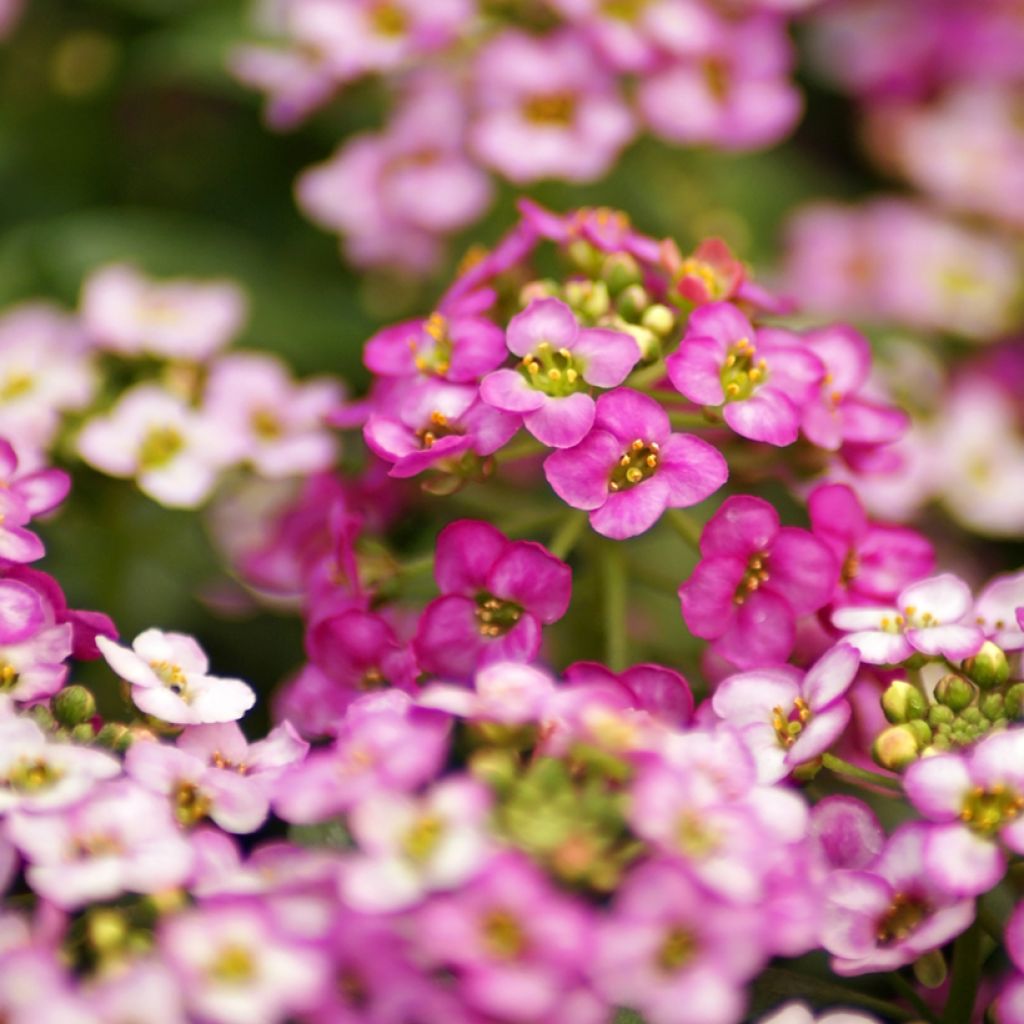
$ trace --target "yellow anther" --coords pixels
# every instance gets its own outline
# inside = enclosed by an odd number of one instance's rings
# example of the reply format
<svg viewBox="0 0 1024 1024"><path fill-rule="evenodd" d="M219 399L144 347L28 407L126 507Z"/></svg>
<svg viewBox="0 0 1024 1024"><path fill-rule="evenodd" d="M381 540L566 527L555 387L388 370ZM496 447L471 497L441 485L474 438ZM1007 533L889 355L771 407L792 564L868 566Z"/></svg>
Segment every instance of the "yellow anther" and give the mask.
<svg viewBox="0 0 1024 1024"><path fill-rule="evenodd" d="M628 467L631 461L629 455L625 454L620 457L619 465L623 467Z"/></svg>
<svg viewBox="0 0 1024 1024"><path fill-rule="evenodd" d="M730 383L725 387L726 394L730 396L734 396L738 394L740 390L739 386L735 383Z"/></svg>
<svg viewBox="0 0 1024 1024"><path fill-rule="evenodd" d="M563 347L558 350L559 355L560 355L567 360L572 360L572 352L567 348Z"/></svg>
<svg viewBox="0 0 1024 1024"><path fill-rule="evenodd" d="M570 368L566 370L566 378L569 383L575 383L579 376L578 372L574 369Z"/></svg>
<svg viewBox="0 0 1024 1024"><path fill-rule="evenodd" d="M533 376L536 376L540 371L540 366L535 362L526 363L528 372Z"/></svg>
<svg viewBox="0 0 1024 1024"><path fill-rule="evenodd" d="M658 463L658 459L655 454L651 454L646 457L645 462L647 466L653 469L657 467Z"/></svg>
<svg viewBox="0 0 1024 1024"><path fill-rule="evenodd" d="M725 368L731 368L735 365L736 361L736 356L730 353L727 357L725 361Z"/></svg>
<svg viewBox="0 0 1024 1024"><path fill-rule="evenodd" d="M636 439L632 442L631 446L633 450L638 451L644 447L644 442L640 439Z"/></svg>
<svg viewBox="0 0 1024 1024"><path fill-rule="evenodd" d="M557 368L553 368L549 370L547 375L549 379L556 382L560 380L562 376L561 371Z"/></svg>
<svg viewBox="0 0 1024 1024"><path fill-rule="evenodd" d="M643 475L642 471L636 467L632 467L626 471L627 480L634 484L641 482Z"/></svg>
<svg viewBox="0 0 1024 1024"><path fill-rule="evenodd" d="M446 322L444 317L435 311L428 319L424 327L424 332L437 341L441 340L445 333L446 327Z"/></svg>

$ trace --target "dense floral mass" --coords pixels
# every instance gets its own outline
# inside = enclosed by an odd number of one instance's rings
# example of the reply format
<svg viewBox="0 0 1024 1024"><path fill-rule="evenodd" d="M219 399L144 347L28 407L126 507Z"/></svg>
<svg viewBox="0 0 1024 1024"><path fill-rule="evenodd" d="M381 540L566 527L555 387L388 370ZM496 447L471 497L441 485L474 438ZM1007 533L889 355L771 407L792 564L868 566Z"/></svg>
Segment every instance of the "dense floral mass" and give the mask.
<svg viewBox="0 0 1024 1024"><path fill-rule="evenodd" d="M900 388L851 326L800 327L719 240L690 253L635 231L622 213L596 208L558 215L523 201L519 224L493 249L469 262L428 316L382 329L364 347L372 386L358 399L330 379L299 383L271 356L225 350L245 313L244 297L229 283L153 282L127 266L104 267L86 281L77 315L37 305L13 310L4 321L2 578L0 582L0 872L7 894L0 922L0 1016L12 1022L102 1022L156 1021L540 1024L706 1024L974 1020L989 1007L1002 1024L1022 1021L1024 948L1017 865L1024 848L1024 572L980 578L948 571L923 532L873 517L859 495L859 480L878 476L915 428L894 399ZM186 635L154 626L129 641L103 613L70 611L58 580L31 566L45 556L33 522L65 501L70 478L52 465L59 450L176 508L214 500L224 555L255 596L301 610L307 660L275 697L273 726L260 738L241 731L257 694ZM634 664L631 596L645 574L678 605L683 657ZM230 513L259 478L280 492L241 529ZM413 34L431 47L462 24L441 6ZM561 638L581 614L599 617L579 660ZM431 543L418 551L399 526L408 514L430 524ZM403 56L397 42L349 55L387 64ZM108 666L91 689L76 681L84 660ZM871 994L844 979L876 976ZM341 472L334 429L347 433Z"/></svg>

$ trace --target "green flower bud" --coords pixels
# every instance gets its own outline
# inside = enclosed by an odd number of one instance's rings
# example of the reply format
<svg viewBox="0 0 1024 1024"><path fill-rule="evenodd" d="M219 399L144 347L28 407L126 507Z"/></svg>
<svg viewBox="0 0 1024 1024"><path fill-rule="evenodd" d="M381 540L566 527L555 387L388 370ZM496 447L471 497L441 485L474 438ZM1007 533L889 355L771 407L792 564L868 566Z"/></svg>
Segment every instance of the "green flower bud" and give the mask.
<svg viewBox="0 0 1024 1024"><path fill-rule="evenodd" d="M872 747L872 757L881 767L894 771L901 771L917 760L919 755L919 745L913 730L904 724L890 726L877 736Z"/></svg>
<svg viewBox="0 0 1024 1024"><path fill-rule="evenodd" d="M1004 705L1004 696L1000 693L989 693L983 695L979 703L979 707L983 715L990 721L994 721L1003 715Z"/></svg>
<svg viewBox="0 0 1024 1024"><path fill-rule="evenodd" d="M43 731L54 731L57 727L57 723L49 707L44 704L35 704L27 711L27 716L35 721Z"/></svg>
<svg viewBox="0 0 1024 1024"><path fill-rule="evenodd" d="M519 298L520 305L524 308L537 299L552 297L560 297L559 284L552 279L530 281L521 288Z"/></svg>
<svg viewBox="0 0 1024 1024"><path fill-rule="evenodd" d="M93 726L90 722L86 722L74 727L71 731L71 737L75 742L84 744L91 743L95 738L96 733Z"/></svg>
<svg viewBox="0 0 1024 1024"><path fill-rule="evenodd" d="M936 949L924 954L913 963L913 972L915 977L922 986L931 989L939 988L945 981L947 974L947 968L945 959L940 951Z"/></svg>
<svg viewBox="0 0 1024 1024"><path fill-rule="evenodd" d="M955 719L955 713L949 708L941 704L931 705L928 711L928 721L934 727L939 727L943 725L951 725Z"/></svg>
<svg viewBox="0 0 1024 1024"><path fill-rule="evenodd" d="M966 707L960 714L961 720L972 726L976 726L982 724L983 718L981 711L978 707Z"/></svg>
<svg viewBox="0 0 1024 1024"><path fill-rule="evenodd" d="M982 690L989 690L1001 687L1008 681L1010 669L1006 655L1000 647L990 641L986 641L976 655L963 662L963 670Z"/></svg>
<svg viewBox="0 0 1024 1024"><path fill-rule="evenodd" d="M616 294L631 285L642 283L642 272L635 258L630 253L612 253L606 258L600 274L612 294Z"/></svg>
<svg viewBox="0 0 1024 1024"><path fill-rule="evenodd" d="M662 337L666 336L674 327L676 322L674 314L669 308L661 304L652 304L644 313L641 319L642 325Z"/></svg>
<svg viewBox="0 0 1024 1024"><path fill-rule="evenodd" d="M134 738L129 727L122 723L116 722L109 722L103 725L96 736L96 742L101 745L116 752L123 752L128 749Z"/></svg>
<svg viewBox="0 0 1024 1024"><path fill-rule="evenodd" d="M94 697L89 690L80 685L70 685L61 690L52 698L52 708L54 716L61 726L71 729L92 719L96 713L96 705Z"/></svg>
<svg viewBox="0 0 1024 1024"><path fill-rule="evenodd" d="M1004 700L1004 706L1006 714L1008 718L1018 720L1024 717L1024 683L1016 683L1006 692Z"/></svg>
<svg viewBox="0 0 1024 1024"><path fill-rule="evenodd" d="M628 287L618 296L616 307L619 314L628 321L639 322L650 304L650 296L642 285L636 284Z"/></svg>
<svg viewBox="0 0 1024 1024"><path fill-rule="evenodd" d="M611 307L611 303L607 287L603 281L571 281L566 284L564 294L566 302L584 317L591 320L596 320L607 314Z"/></svg>
<svg viewBox="0 0 1024 1024"><path fill-rule="evenodd" d="M935 698L937 702L951 709L955 712L961 712L968 708L972 702L976 692L973 686L963 677L953 674L948 674L940 679L935 689Z"/></svg>
<svg viewBox="0 0 1024 1024"><path fill-rule="evenodd" d="M933 732L927 723L921 719L915 719L905 724L905 728L911 731L917 741L919 748L923 748L932 742L933 736Z"/></svg>
<svg viewBox="0 0 1024 1024"><path fill-rule="evenodd" d="M881 699L882 709L889 723L898 724L915 719L923 719L928 711L927 701L919 689L906 681L895 681L888 686Z"/></svg>
<svg viewBox="0 0 1024 1024"><path fill-rule="evenodd" d="M600 269L605 257L603 252L584 240L576 240L568 246L567 253L573 264L590 276L596 276L600 273Z"/></svg>

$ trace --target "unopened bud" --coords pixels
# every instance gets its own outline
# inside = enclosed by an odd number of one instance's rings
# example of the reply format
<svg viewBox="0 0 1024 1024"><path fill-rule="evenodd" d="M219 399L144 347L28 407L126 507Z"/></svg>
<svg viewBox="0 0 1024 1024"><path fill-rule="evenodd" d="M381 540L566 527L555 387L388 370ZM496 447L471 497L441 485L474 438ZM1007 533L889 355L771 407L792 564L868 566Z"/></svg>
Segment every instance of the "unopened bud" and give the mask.
<svg viewBox="0 0 1024 1024"><path fill-rule="evenodd" d="M603 280L612 294L617 294L630 285L639 284L642 280L642 272L636 260L632 255L622 252L609 254L602 268L601 275Z"/></svg>
<svg viewBox="0 0 1024 1024"><path fill-rule="evenodd" d="M978 687L985 691L1003 686L1009 679L1009 662L1003 650L993 642L986 641L976 655L963 662L963 670Z"/></svg>
<svg viewBox="0 0 1024 1024"><path fill-rule="evenodd" d="M618 297L616 307L620 315L629 321L638 322L650 304L650 297L642 285L636 284L628 287Z"/></svg>
<svg viewBox="0 0 1024 1024"><path fill-rule="evenodd" d="M929 707L927 719L930 725L936 728L950 725L955 721L956 715L951 709L941 704L936 704Z"/></svg>
<svg viewBox="0 0 1024 1024"><path fill-rule="evenodd" d="M99 731L96 737L96 742L101 745L116 752L124 752L131 744L134 737L129 727L122 723L116 722L107 722Z"/></svg>
<svg viewBox="0 0 1024 1024"><path fill-rule="evenodd" d="M41 703L32 706L27 712L27 716L36 722L43 731L53 731L58 726L49 707Z"/></svg>
<svg viewBox="0 0 1024 1024"><path fill-rule="evenodd" d="M92 719L96 713L96 705L94 697L89 690L80 685L70 685L61 690L52 698L52 708L54 716L61 726L71 729Z"/></svg>
<svg viewBox="0 0 1024 1024"><path fill-rule="evenodd" d="M910 730L918 744L920 750L931 743L933 739L933 731L923 719L914 719L904 725L904 727Z"/></svg>
<svg viewBox="0 0 1024 1024"><path fill-rule="evenodd" d="M71 739L77 743L87 744L92 742L95 738L96 732L91 722L85 722L74 727L71 731Z"/></svg>
<svg viewBox="0 0 1024 1024"><path fill-rule="evenodd" d="M948 674L939 680L935 688L935 698L937 702L951 709L955 712L962 712L970 706L975 696L975 689L968 681L959 675Z"/></svg>
<svg viewBox="0 0 1024 1024"><path fill-rule="evenodd" d="M888 721L894 724L904 723L916 719L923 719L928 711L927 701L919 689L907 681L893 681L884 692L881 699L882 709Z"/></svg>
<svg viewBox="0 0 1024 1024"><path fill-rule="evenodd" d="M665 305L657 303L648 307L641 319L642 325L661 337L665 336L671 332L676 322L673 312Z"/></svg>
<svg viewBox="0 0 1024 1024"><path fill-rule="evenodd" d="M937 948L924 954L913 963L913 973L918 982L924 987L930 989L939 988L945 981L947 974L946 962L941 952Z"/></svg>
<svg viewBox="0 0 1024 1024"><path fill-rule="evenodd" d="M1007 690L1004 700L1004 707L1007 717L1013 720L1018 720L1024 717L1024 683L1016 683Z"/></svg>
<svg viewBox="0 0 1024 1024"><path fill-rule="evenodd" d="M917 760L919 755L919 745L913 730L906 724L892 725L877 736L872 747L872 755L875 761L884 768L894 771L901 771Z"/></svg>
<svg viewBox="0 0 1024 1024"><path fill-rule="evenodd" d="M588 242L578 239L570 244L567 249L567 253L572 263L590 276L595 276L600 272L600 268L604 258L604 254Z"/></svg>
<svg viewBox="0 0 1024 1024"><path fill-rule="evenodd" d="M982 713L989 721L993 722L1003 716L1005 699L1001 693L989 693L983 695L979 703L979 707Z"/></svg>

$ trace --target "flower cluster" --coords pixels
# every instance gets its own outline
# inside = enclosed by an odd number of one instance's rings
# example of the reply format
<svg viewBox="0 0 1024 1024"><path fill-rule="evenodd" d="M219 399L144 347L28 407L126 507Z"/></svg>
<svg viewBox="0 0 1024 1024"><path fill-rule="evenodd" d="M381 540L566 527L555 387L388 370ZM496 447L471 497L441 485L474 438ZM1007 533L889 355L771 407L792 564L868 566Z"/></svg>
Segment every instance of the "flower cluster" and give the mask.
<svg viewBox="0 0 1024 1024"><path fill-rule="evenodd" d="M419 273L436 265L443 238L477 220L491 200L489 170L520 186L551 177L577 182L602 178L642 127L671 143L741 150L769 145L787 134L801 114L802 100L790 77L793 56L785 28L795 5L775 0L746 0L725 10L705 0L602 2L595 0L543 0L521 4L463 0L435 0L428 4L397 0L278 0L265 6L265 30L278 42L239 48L231 63L237 77L268 94L268 120L273 127L290 128L351 83L370 75L382 76L398 95L386 128L347 140L328 161L304 173L297 186L299 205L317 223L344 236L347 257L360 266L388 265Z"/></svg>
<svg viewBox="0 0 1024 1024"><path fill-rule="evenodd" d="M845 325L799 330L782 324L787 305L758 286L720 242L690 253L633 231L620 213L586 210L561 217L526 203L519 226L461 273L430 316L383 329L366 344L370 391L356 401L331 393L328 419L366 447L343 476L302 458L312 443L302 427L290 455L249 447L247 458L267 477L283 466L308 474L299 494L283 506L244 509L244 489L216 507L229 558L256 593L300 606L306 661L273 698L273 728L257 739L239 725L258 697L250 683L215 670L193 637L152 627L125 644L102 614L70 611L57 582L25 564L44 554L30 521L61 503L68 481L58 469L22 466L13 448L0 448L4 502L0 598L0 1016L14 1024L131 1021L142 1004L159 1024L410 1022L615 1024L636 1014L647 1024L735 1024L764 1012L763 1024L866 1024L860 1005L896 1018L968 1019L992 1006L1000 1024L1020 1021L1022 919L1010 866L1024 851L1024 573L1004 574L978 590L937 566L932 543L915 529L873 520L852 485L899 443L908 421L872 379L868 343ZM195 388L205 408L267 399L247 357L217 354L226 329L213 296L187 330L179 315L159 319L171 334L142 332L123 311L103 330L92 317L121 296L102 276L86 286L85 336ZM667 639L648 628L641 584L675 606ZM219 419L225 446L254 430L255 405ZM982 926L1006 944L1013 965L981 963ZM101 659L89 688L67 677L86 658ZM134 402L139 414L166 409L168 389ZM799 986L815 1004L776 1005L778 992ZM870 996L846 979L875 975ZM286 399L301 424L302 391Z"/></svg>
<svg viewBox="0 0 1024 1024"><path fill-rule="evenodd" d="M55 448L72 447L87 464L109 475L135 480L142 491L165 506L188 508L204 503L227 470L241 465L270 480L306 475L329 468L336 459L337 444L324 419L341 398L340 386L328 377L297 384L281 359L266 353L224 350L243 327L247 301L238 287L230 282L152 281L127 264L99 268L83 285L80 307L74 317L46 304L25 304L0 317L0 430L26 467L44 466Z"/></svg>

